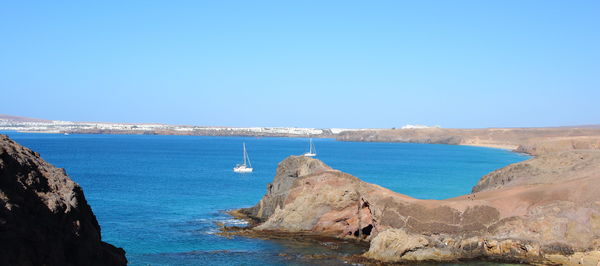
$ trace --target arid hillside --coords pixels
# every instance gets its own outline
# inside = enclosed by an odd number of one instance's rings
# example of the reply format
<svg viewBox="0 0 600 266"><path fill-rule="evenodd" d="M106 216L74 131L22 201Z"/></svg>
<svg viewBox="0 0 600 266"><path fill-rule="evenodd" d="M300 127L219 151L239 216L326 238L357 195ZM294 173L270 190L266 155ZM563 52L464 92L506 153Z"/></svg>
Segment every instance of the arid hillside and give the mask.
<svg viewBox="0 0 600 266"><path fill-rule="evenodd" d="M362 131L342 132L337 136L337 140L344 141L396 142L450 144L480 146L509 149L533 155L539 155L553 152L571 150L600 149L600 129L590 126L585 127L530 128L501 128L479 129L447 129L439 128L368 130Z"/></svg>

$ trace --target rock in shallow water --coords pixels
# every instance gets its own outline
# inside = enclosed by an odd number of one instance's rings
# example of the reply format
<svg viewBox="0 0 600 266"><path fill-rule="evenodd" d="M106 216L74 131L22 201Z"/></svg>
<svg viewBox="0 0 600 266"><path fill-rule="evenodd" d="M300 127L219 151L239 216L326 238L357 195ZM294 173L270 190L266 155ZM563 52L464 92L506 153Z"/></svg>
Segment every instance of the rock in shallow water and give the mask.
<svg viewBox="0 0 600 266"><path fill-rule="evenodd" d="M100 227L92 211L85 198L81 187L70 179L63 169L57 168L46 162L36 153L14 142L4 135L0 135L0 205L0 265L126 265L125 250L101 241Z"/></svg>

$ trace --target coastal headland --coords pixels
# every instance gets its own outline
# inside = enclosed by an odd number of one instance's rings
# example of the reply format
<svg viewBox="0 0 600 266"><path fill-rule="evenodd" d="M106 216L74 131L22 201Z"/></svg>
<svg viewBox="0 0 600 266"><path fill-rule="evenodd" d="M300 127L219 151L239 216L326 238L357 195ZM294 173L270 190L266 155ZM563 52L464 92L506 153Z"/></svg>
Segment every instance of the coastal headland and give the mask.
<svg viewBox="0 0 600 266"><path fill-rule="evenodd" d="M600 260L600 130L593 128L501 129L467 130L436 129L363 131L339 134L338 141L386 141L472 145L507 148L534 155L531 159L504 167L482 177L470 194L443 200L430 200L416 199L361 180L349 174L333 169L316 159L298 156L290 156L279 164L274 180L268 185L266 194L254 207L236 210L231 214L253 221L252 226L232 233L249 236L277 235L281 233L326 236L367 242L370 248L360 258L374 263L395 262L481 260L541 264L568 265L598 265Z"/></svg>
<svg viewBox="0 0 600 266"><path fill-rule="evenodd" d="M568 150L600 149L600 126L590 126L562 127L528 128L502 128L468 129L427 128L419 129L389 129L350 131L342 132L336 136L336 140L343 141L391 142L420 143L467 145L507 149L532 155L537 155Z"/></svg>

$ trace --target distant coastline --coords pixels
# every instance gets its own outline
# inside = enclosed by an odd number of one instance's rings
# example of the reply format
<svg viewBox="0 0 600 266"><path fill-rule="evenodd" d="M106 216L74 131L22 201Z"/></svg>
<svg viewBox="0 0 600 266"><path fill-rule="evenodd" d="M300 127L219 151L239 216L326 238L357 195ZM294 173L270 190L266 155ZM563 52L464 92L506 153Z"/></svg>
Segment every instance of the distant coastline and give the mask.
<svg viewBox="0 0 600 266"><path fill-rule="evenodd" d="M449 129L441 128L407 129L396 130L390 129L353 131L342 132L336 136L336 140L345 141L388 142L422 143L463 145L506 149L535 156L554 152L572 150L600 150L600 128L587 126L583 127L559 127L537 128L498 128L476 129Z"/></svg>
<svg viewBox="0 0 600 266"><path fill-rule="evenodd" d="M600 125L569 126L534 128L495 128L473 129L451 129L438 126L407 125L397 129L345 128L311 128L289 127L234 127L212 126L175 125L152 123L121 123L99 122L78 122L30 118L0 114L0 130L34 133L75 134L121 134L144 135L181 135L204 136L234 136L257 137L297 137L334 138L339 141L376 142L396 142L462 145L503 149L533 155L539 155L551 152L579 149L600 149Z"/></svg>
<svg viewBox="0 0 600 266"><path fill-rule="evenodd" d="M167 124L151 123L122 123L100 122L79 122L55 120L49 120L6 115L0 115L0 130L32 133L77 134L129 134L152 135L185 135L208 136L242 136L265 137L333 137L343 131L354 131L363 129L331 128L311 128L289 127L236 127L214 126L172 125Z"/></svg>

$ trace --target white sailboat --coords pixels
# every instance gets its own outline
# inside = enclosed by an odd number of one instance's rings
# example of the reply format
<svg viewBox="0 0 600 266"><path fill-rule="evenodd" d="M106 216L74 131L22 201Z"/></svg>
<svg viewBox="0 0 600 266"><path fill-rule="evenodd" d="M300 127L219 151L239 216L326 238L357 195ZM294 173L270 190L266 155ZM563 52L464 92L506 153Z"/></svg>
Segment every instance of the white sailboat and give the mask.
<svg viewBox="0 0 600 266"><path fill-rule="evenodd" d="M250 160L247 153L245 143L243 143L243 163L241 164L237 164L233 169L234 172L241 173L249 173L253 171L253 169L251 165Z"/></svg>
<svg viewBox="0 0 600 266"><path fill-rule="evenodd" d="M313 157L317 155L316 152L316 150L312 140L312 138L310 138L309 141L309 152L305 153L303 156L309 157Z"/></svg>

